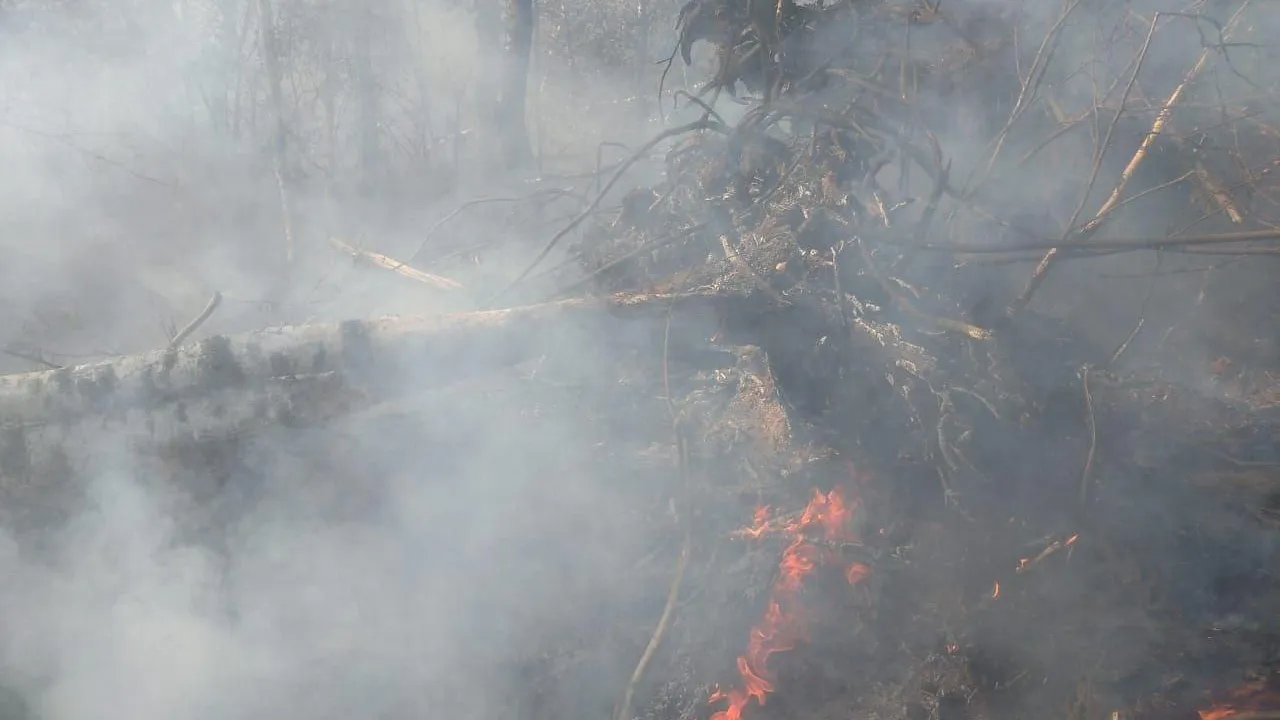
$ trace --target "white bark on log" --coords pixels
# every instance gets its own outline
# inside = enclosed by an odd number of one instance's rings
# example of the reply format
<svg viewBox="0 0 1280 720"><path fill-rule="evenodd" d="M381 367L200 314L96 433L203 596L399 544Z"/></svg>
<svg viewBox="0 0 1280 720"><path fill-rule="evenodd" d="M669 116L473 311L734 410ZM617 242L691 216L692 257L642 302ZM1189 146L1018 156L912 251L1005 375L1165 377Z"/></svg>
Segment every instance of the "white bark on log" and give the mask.
<svg viewBox="0 0 1280 720"><path fill-rule="evenodd" d="M660 362L665 324L672 318L671 338L700 343L714 332L718 318L737 317L748 334L759 324L752 318L772 310L768 298L722 293L670 295L617 295L605 298L573 299L524 307L431 317L393 317L275 328L232 336L216 336L188 345L74 367L0 377L0 487L17 479L40 486L64 474L77 474L107 447L146 451L232 437L271 426L314 426L388 399L490 373L543 354L571 354L587 368L594 362L606 373L617 352L590 357L604 346L628 345ZM914 348L893 333L894 327L859 321L852 328L854 341L868 350L868 363L875 364Z"/></svg>
<svg viewBox="0 0 1280 720"><path fill-rule="evenodd" d="M0 377L0 526L32 529L56 523L62 509L73 506L81 480L129 458L158 457L175 450L218 442L274 426L313 426L429 386L443 386L507 367L538 354L561 350L582 354L596 344L623 338L642 338L647 343L662 330L673 296L637 295L588 300L571 300L526 307L434 317L395 317L276 328L233 336L212 337L193 344L69 368ZM685 296L681 310L741 299L709 296ZM640 320L626 331L618 327L624 315Z"/></svg>
<svg viewBox="0 0 1280 720"><path fill-rule="evenodd" d="M599 299L577 299L517 308L430 317L393 317L275 328L234 336L215 336L193 344L86 365L0 377L0 431L70 425L88 418L159 440L224 433L253 422L286 424L321 421L356 405L395 395L406 382L429 380L442 383L516 363L538 351L555 347L555 334L565 326L579 333L584 324L598 323L603 328L616 321L618 312L661 319L672 301L685 300L706 306L735 298L702 295L628 295Z"/></svg>

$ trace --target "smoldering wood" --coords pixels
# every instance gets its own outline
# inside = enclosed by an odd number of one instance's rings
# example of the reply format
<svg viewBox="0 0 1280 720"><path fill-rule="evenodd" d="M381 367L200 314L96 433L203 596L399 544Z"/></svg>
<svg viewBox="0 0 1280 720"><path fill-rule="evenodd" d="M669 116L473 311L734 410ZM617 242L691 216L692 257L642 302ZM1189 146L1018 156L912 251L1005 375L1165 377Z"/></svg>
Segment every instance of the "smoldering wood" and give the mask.
<svg viewBox="0 0 1280 720"><path fill-rule="evenodd" d="M510 365L528 357L561 327L601 329L590 340L604 343L616 341L620 334L606 327L617 319L635 320L652 332L671 310L677 322L706 320L717 314L735 317L741 325L770 311L767 299L744 294L685 293L677 294L619 294L604 298L579 298L529 306L436 316L396 317L280 327L231 336L214 336L189 345L72 367L0 377L0 415L4 426L41 426L93 417L115 423L150 417L158 409L173 405L175 421L203 430L223 426L232 415L230 393L244 393L242 401L262 392L262 402L250 402L246 417L278 417L299 388L345 389L373 401L403 390L403 382L445 383ZM902 339L895 325L859 319L853 339L866 350L886 353L920 371L928 370L931 362L922 349Z"/></svg>
<svg viewBox="0 0 1280 720"><path fill-rule="evenodd" d="M859 79L847 111L828 120L846 133L822 149L816 126L809 147L779 145L767 163L749 158L750 142L706 147L702 167L671 170L666 185L644 190L646 212L588 229L584 251L605 251L588 278L600 288L747 287L751 295L626 295L464 315L301 326L210 340L179 350L0 381L0 515L50 502L50 477L106 467L100 456L142 445L185 446L280 426L299 427L346 419L321 433L324 446L369 414L401 404L403 420L470 417L496 387L517 388L485 420L553 403L570 423L598 424L580 435L541 434L553 453L590 448L616 494L616 472L644 476L648 504L612 493L610 499L663 534L673 466L664 403L695 411L699 542L693 573L704 580L681 603L671 654L654 664L686 709L674 713L663 688L639 688L644 717L705 717L705 687L730 667L747 630L732 624L735 606L768 576L731 582L754 563L773 573L777 558L714 544L749 518L752 503L775 504L785 518L804 491L849 480L838 461L827 476L800 474L808 460L841 458L873 468L860 491L871 519L863 552L874 569L866 603L813 614L820 625L780 687L794 694L771 707L787 716L844 717L855 711L890 718L1032 717L1068 707L1073 718L1120 717L1119 705L1088 708L1094 688L1108 684L1131 700L1143 685L1137 670L1155 671L1145 686L1164 695L1173 669L1210 665L1196 606L1276 608L1252 561L1257 535L1217 540L1248 525L1241 517L1205 509L1231 486L1263 495L1277 491L1276 406L1231 400L1196 380L1097 371L1074 353L1085 341L1065 323L1034 336L1032 309L1015 314L1033 328L1003 326L949 281L971 270L923 268L923 253L893 258L904 244L956 250L924 240L986 237L977 209L934 208L939 199L966 207L973 198L947 182L948 161L935 141L930 200L912 228L906 182L895 195L876 185L886 148L858 125L897 139L906 158L924 145L898 130L908 120L942 131L954 113L922 111L933 92L908 91L910 57L863 67L851 51L829 68L792 66L770 50L783 34L832 24L827 17L784 22L781 13L818 12L782 4L772 19L718 12L718 0L706 0L681 32L685 51L708 17L755 25L728 35L715 84L731 92L737 76L766 95L730 133L743 139L774 124L769 107L804 123L811 79L822 69L827 97L840 95L838 70ZM582 703L558 708L546 701L568 665L608 667L617 639L642 643L651 630L610 612L610 631L579 641L596 630L582 613L560 626L538 623L542 641L519 667L539 708L507 713L542 718L582 714ZM625 573L627 607L647 608L645 584L664 589L667 542ZM512 365L557 355L564 370L596 364L593 388L573 392ZM1036 709L983 711L1003 687L1048 686ZM161 483L187 484L202 458L162 451ZM991 88L1003 84L943 57L928 57L933 78L975 78ZM873 113L855 110L877 85L915 102L908 113L880 99ZM308 496L322 484L361 485L321 462L321 477L301 473ZM630 378L612 375L619 346L643 360ZM730 231L727 264L706 261L707 249ZM967 29L958 33L978 60L996 53ZM681 252L654 253L663 232L677 232ZM642 468L624 467L647 442L657 449ZM856 26L899 31L877 21L859 5ZM1194 582L1223 597L1185 601ZM1197 574L1195 562L1241 569ZM806 453L797 435L825 433ZM812 667L826 643L833 668ZM458 434L502 435L478 423ZM293 480L289 473L265 473L275 487ZM572 539L588 546L592 536L571 525ZM260 433L265 446L291 433ZM611 692L621 678L591 682ZM1068 532L1084 538L1066 553ZM1185 493L1197 481L1213 492ZM839 252L856 235L858 252ZM1077 504L1076 484L1092 488ZM861 177L860 199L846 192ZM716 350L702 339L719 333Z"/></svg>
<svg viewBox="0 0 1280 720"><path fill-rule="evenodd" d="M375 404L427 388L482 376L563 344L563 332L582 333L570 342L588 359L592 343L651 343L673 302L683 306L679 317L693 319L695 307L714 314L717 306L751 303L747 298L727 296L621 295L603 299L575 299L541 305L431 317L397 317L281 327L231 336L215 336L188 345L69 368L0 377L0 430L4 436L0 476L34 478L42 468L56 467L95 438L109 437L139 449L236 436L269 426L313 426ZM634 328L617 333L619 320L637 320Z"/></svg>
<svg viewBox="0 0 1280 720"><path fill-rule="evenodd" d="M0 473L25 476L88 437L115 433L134 445L159 447L202 438L227 437L270 426L313 426L421 388L476 378L544 353L582 352L587 363L591 345L629 345L648 354L660 353L660 338L669 313L673 324L671 354L691 358L712 347L703 340L719 322L731 344L762 344L785 363L810 352L802 335L759 336L760 320L779 311L761 294L620 294L604 298L581 298L530 306L429 317L395 317L281 327L232 336L214 336L189 345L80 366L0 377L0 427L6 435ZM1016 342L962 340L980 350L972 363L938 362L939 348L929 349L905 339L901 326L859 315L848 323L845 341L862 373L847 377L844 383L900 395L915 412L924 412L918 422L941 431L942 418L928 409L940 389L978 399L971 411L1002 417L1014 426L1055 413L1083 425L1079 377L1029 378L1026 361L1007 357ZM1092 409L1104 443L1133 457L1161 460L1186 451L1189 443L1219 457L1240 458L1241 436L1272 440L1280 429L1280 413L1233 403L1156 377L1094 373ZM793 324L820 324L833 318L802 318L821 309L801 306L787 309ZM578 333L567 346L562 332Z"/></svg>
<svg viewBox="0 0 1280 720"><path fill-rule="evenodd" d="M73 483L49 483L46 478L93 470L113 443L175 445L275 426L313 425L388 403L430 385L460 387L454 398L464 403L467 389L484 388L504 369L545 352L588 356L582 338L646 353L650 372L664 363L661 339L670 316L675 364L676 405L694 409L697 466L717 480L700 479L701 523L718 510L717 498L758 494L786 511L796 490L841 473L842 460L828 443L808 441L821 431L786 401L781 379L788 365L813 352L794 335L771 336L778 326L803 325L801 313L819 311L798 298L786 309L776 308L764 294L633 294L428 318L389 318L287 327L201 341L184 347L68 369L0 378L0 412L5 421L0 457L0 520L8 526L45 527L54 508L74 505ZM886 423L892 414L857 402L872 385L891 394L920 391L917 408L932 402L929 392L975 388L1009 422L980 425L991 412L981 403L954 398L954 415L968 415L977 435L1006 433L1022 419L1006 414L1011 407L1026 407L1031 414L1077 414L1064 422L1078 426L1083 408L1078 385L1014 381L1027 373L1017 357L1017 341L997 331L992 341L959 340L975 350L975 360L943 356L945 340L914 345L910 328L860 315L849 321L847 338L828 338L828 345L847 341L857 371L838 382L823 378L824 387L876 423ZM1091 385L1101 440L1122 456L1137 442L1150 443L1150 465L1159 469L1185 459L1165 450L1194 444L1229 453L1241 462L1257 462L1225 443L1241 440L1240 433L1275 433L1275 417L1152 377L1094 373ZM689 571L717 573L738 583L762 584L751 563L770 565L772 549L767 541L746 552L747 563L728 563L708 552ZM829 547L865 559L884 580L936 570L893 564L881 548ZM647 397L645 420L629 439L668 442L660 400ZM726 350L698 355L689 338L708 321L724 321ZM1007 595L1053 570L1047 560L1029 574L1002 577ZM727 603L715 589L691 596L682 614ZM655 478L674 475L669 458L627 470ZM724 612L699 626L718 634L742 633ZM558 332L567 326L582 334L568 352ZM671 653L687 652L690 644L674 634ZM810 318L816 327L835 327L834 316ZM759 347L741 347L740 337L760 336ZM188 475L191 453L178 453L177 462ZM636 582L664 586L644 572ZM645 387L657 385L657 372L647 373ZM1016 389L1025 402L1000 397ZM650 628L627 628L642 639ZM1001 359L1001 342L1014 357ZM903 435L902 447L910 447L915 438ZM618 394L646 396L628 387ZM766 324L761 317L788 312ZM942 419L929 420L926 436Z"/></svg>

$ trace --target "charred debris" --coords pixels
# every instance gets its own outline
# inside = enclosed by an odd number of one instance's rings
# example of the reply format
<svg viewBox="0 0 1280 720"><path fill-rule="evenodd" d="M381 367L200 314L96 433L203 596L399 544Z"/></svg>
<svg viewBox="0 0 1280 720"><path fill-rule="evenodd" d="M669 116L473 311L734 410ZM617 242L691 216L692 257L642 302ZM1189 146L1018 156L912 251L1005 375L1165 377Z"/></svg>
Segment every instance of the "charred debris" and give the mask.
<svg viewBox="0 0 1280 720"><path fill-rule="evenodd" d="M572 418L608 482L627 487L628 513L643 520L651 542L613 595L614 608L551 624L512 665L511 709L515 717L912 719L1011 718L1280 719L1280 335L1276 328L1280 127L1274 42L1264 2L1202 3L1190 11L1086 0L1033 4L957 0L933 5L882 1L690 0L680 12L669 63L692 62L699 46L713 49L715 72L697 92L662 92L663 112L685 116L616 166L599 168L587 207L549 241L517 282L488 302L494 309L435 323L354 323L211 341L111 364L6 378L0 389L9 422L0 454L8 509L34 497L30 481L71 416L102 412L122 423L136 410L197 431L164 433L165 457L190 474L218 463L191 449L217 437L231 449L264 426L308 426L394 404L401 389L379 381L413 357L439 358L448 346L482 349L493 361L466 377L440 378L441 406L502 385L532 414ZM608 377L571 402L513 368L539 357L538 377L555 376L557 360L546 339L567 323L596 338ZM200 425L194 395L272 392L232 428L223 409ZM661 182L609 196L636 164L657 157L666 165ZM370 262L421 281L399 261L379 255ZM541 260L567 247L570 263L546 272ZM452 291L458 284L433 274L429 284ZM715 109L732 95L735 120Z"/></svg>
<svg viewBox="0 0 1280 720"><path fill-rule="evenodd" d="M743 297L718 309L710 335L741 359L710 375L730 400L709 404L705 385L686 395L670 379L691 345L668 329L662 368L677 421L678 457L694 550L669 540L683 599L673 621L664 612L649 643L666 638L655 662L640 635L631 648L642 661L614 717L755 718L1280 718L1278 511L1280 503L1280 351L1276 330L1274 169L1280 154L1274 79L1251 74L1243 48L1271 55L1254 3L1201 4L1190 14L1147 3L825 2L690 0L680 11L670 63L692 63L697 45L712 49L714 72L697 91L663 95L687 118L598 178L605 190L637 160L665 147L663 182L629 191L607 212L597 200L537 257L578 230L570 252L589 277L561 284L560 295L652 292ZM718 611L741 606L755 626Z"/></svg>

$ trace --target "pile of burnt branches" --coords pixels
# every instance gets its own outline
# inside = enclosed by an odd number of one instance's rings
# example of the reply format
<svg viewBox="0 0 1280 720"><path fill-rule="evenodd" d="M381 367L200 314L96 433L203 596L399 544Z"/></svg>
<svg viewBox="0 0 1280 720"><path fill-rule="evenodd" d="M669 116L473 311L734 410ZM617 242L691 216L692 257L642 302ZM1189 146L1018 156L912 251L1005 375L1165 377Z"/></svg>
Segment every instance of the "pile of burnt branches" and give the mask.
<svg viewBox="0 0 1280 720"><path fill-rule="evenodd" d="M1054 712L1093 718L1120 712L1192 713L1205 688L1244 666L1277 661L1260 633L1217 629L1217 646L1203 643L1205 629L1268 616L1280 601L1275 576L1221 560L1237 544L1259 547L1243 526L1273 533L1280 504L1280 369L1275 362L1273 269L1239 259L1279 254L1274 169L1280 162L1280 117L1269 43L1259 5L1248 0L1185 11L1147 2L1120 5L1069 0L1054 9L988 2L914 6L874 0L823 2L692 0L682 9L673 56L688 63L701 42L714 48L717 72L697 89L671 93L690 121L661 132L596 185L596 198L543 248L518 284L575 230L572 252L586 274L558 292L710 293L752 297L752 312L723 308L717 339L760 346L793 423L807 423L818 445L868 471L861 498L878 525L866 543L872 600L849 601L880 622L855 622L824 637L845 674L853 661L864 679L835 679L810 663L794 671L809 698L789 711L847 713L851 702L878 716L947 717L947 702L1017 717ZM1168 302L1232 291L1216 279L1233 265L1229 283L1262 287L1206 331L1191 331L1150 304L1160 276L1195 276L1160 288ZM715 694L724 719L774 691L786 669L765 676L748 649L738 667L740 687ZM1050 278L1068 264L1096 277L1136 253L1159 270L1054 291ZM629 191L611 211L603 200L632 166L665 147L663 182ZM1161 358L1194 354L1202 380ZM727 598L710 591L706 617L689 621L705 628ZM732 121L718 99L727 94L739 105ZM779 630L775 613L751 638ZM1200 580L1216 589L1175 597ZM703 581L718 587L724 578L708 565ZM1151 662L1161 654L1178 653L1179 663Z"/></svg>
<svg viewBox="0 0 1280 720"><path fill-rule="evenodd" d="M540 647L521 670L545 718L584 712L548 699L576 671L593 678L602 658L626 657L628 676L616 679L615 718L736 717L767 698L772 714L812 718L1098 717L1211 707L1205 688L1234 684L1243 668L1280 667L1274 621L1280 603L1275 532L1280 513L1280 355L1267 268L1237 260L1278 253L1273 170L1280 162L1280 118L1266 14L1257 0L1209 5L1194 14L1152 6L1068 0L1054 10L990 1L911 6L888 1L692 0L682 11L671 60L710 45L718 70L701 88L670 93L689 120L663 131L594 183L593 195L501 296L510 298L563 241L578 266L547 303L434 318L405 318L276 329L97 364L0 378L0 487L9 524L38 523L11 508L35 506L56 466L73 475L72 449L110 424L138 444L188 445L274 425L315 425L402 397L408 369L432 368L429 384L466 388L532 360L596 372L602 398L585 430L600 432L601 476L641 467L654 549L623 582L645 620L609 634L587 632L555 653ZM457 290L457 284L339 242L339 249L432 287ZM632 168L661 150L662 181L610 198ZM1255 710L1275 679L1265 675L1233 707ZM1193 330L1178 315L1203 303L1221 312ZM1157 268L1139 275L1114 259L1138 253ZM566 345L591 348L599 358L564 358ZM1164 358L1190 354L1199 376ZM619 463L624 428L636 441ZM739 104L732 116L717 99L728 94ZM1063 288L1052 281L1082 267Z"/></svg>
<svg viewBox="0 0 1280 720"><path fill-rule="evenodd" d="M824 4L691 0L681 13L677 50L686 60L699 40L715 47L719 70L694 95L678 90L674 98L701 112L702 119L668 130L632 156L635 161L666 139L692 134L667 153L667 182L629 194L609 221L587 233L579 249L588 268L611 290L658 282L710 253L726 257L718 274L753 274L782 294L814 279L815 256L830 264L835 249L857 243L881 259L896 285L929 274L931 253L948 253L969 268L997 253L999 263L1040 261L1006 304L1011 315L1026 307L1052 266L1061 259L1159 249L1169 254L1274 254L1271 204L1278 110L1268 98L1267 80L1238 70L1251 51L1261 57L1248 2L1220 18L1067 4L1055 17L1033 18L997 3L957 5L954 11L857 0ZM1104 238L1108 223L1126 225L1166 194L1191 214L1144 225L1149 237ZM744 88L742 119L729 124L706 102ZM1080 58L1079 45L1107 32L1107 59ZM1097 63L1085 93L1072 72L1090 62ZM1171 84L1149 77L1153 52ZM1164 39L1190 56L1170 61ZM1020 46L1042 33L1035 55ZM867 264L838 254L853 268ZM1206 233L1219 224L1232 232Z"/></svg>
<svg viewBox="0 0 1280 720"><path fill-rule="evenodd" d="M937 462L942 479L976 470L958 439L972 440L974 424L992 419L1022 428L1063 415L1088 430L1093 461L1103 403L1089 397L1105 386L1139 397L1158 384L1179 398L1173 427L1152 431L1163 442L1238 431L1249 423L1222 420L1229 408L1264 414L1278 399L1275 364L1239 367L1276 343L1265 310L1274 299L1266 288L1251 299L1250 317L1261 318L1249 341L1208 348L1219 363L1198 370L1231 377L1206 395L1159 366L1160 355L1203 354L1205 333L1179 329L1176 316L1162 335L1147 325L1153 282L1115 328L1095 311L1079 323L1080 297L1132 289L1131 278L1083 294L1070 288L1029 307L1056 266L1139 252L1152 257L1159 272L1204 277L1191 286L1203 299L1217 266L1194 265L1208 255L1236 259L1277 253L1272 171L1280 160L1280 112L1263 59L1271 55L1251 1L1204 9L1201 14L1071 1L1049 14L997 3L910 6L869 0L810 3L691 0L682 10L674 53L687 61L700 42L714 48L719 70L698 91L673 94L696 119L660 133L597 185L597 197L544 247L518 284L566 237L582 230L571 250L587 274L560 292L738 292L756 295L789 325L785 332L762 320L752 341L774 353L793 402L821 414L840 433L858 411L842 406L832 387L877 385L903 414L899 445L911 445ZM605 197L633 165L670 141L662 183L629 191L613 211L601 212ZM716 111L715 98L730 93L743 108L733 123ZM861 348L867 341L883 349L881 362L870 362ZM1158 350L1126 364L1134 343ZM1195 416L1190 406L1207 404L1219 409ZM1080 501L1088 498L1088 478L1080 480Z"/></svg>

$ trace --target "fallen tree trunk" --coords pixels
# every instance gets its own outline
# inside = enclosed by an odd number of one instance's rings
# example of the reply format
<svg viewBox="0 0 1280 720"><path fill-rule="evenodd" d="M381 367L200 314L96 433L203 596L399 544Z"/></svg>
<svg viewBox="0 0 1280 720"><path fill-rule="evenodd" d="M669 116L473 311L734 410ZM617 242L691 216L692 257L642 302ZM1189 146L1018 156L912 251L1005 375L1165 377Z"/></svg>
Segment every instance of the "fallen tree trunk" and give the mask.
<svg viewBox="0 0 1280 720"><path fill-rule="evenodd" d="M33 477L43 467L66 465L67 447L81 448L103 437L145 448L237 435L270 426L312 426L409 392L483 375L541 355L572 355L575 366L611 373L619 344L660 361L668 337L670 357L689 359L712 349L705 339L718 332L729 345L759 345L768 355L779 384L803 382L855 409L871 424L887 425L891 407L852 399L881 382L880 397L904 399L917 430L892 440L904 447L924 440L944 443L933 452L946 459L951 441L944 438L963 397L947 388L973 388L1000 407L1045 408L1042 398L1017 399L1024 391L1016 372L994 372L983 361L938 363L925 349L904 339L899 326L858 317L842 323L818 302L778 308L762 295L708 293L700 294L629 294L434 317L397 317L295 326L206 339L194 344L77 367L0 377L0 478ZM1251 410L1188 388L1143 377L1095 375L1089 411L1070 420L1079 428L1094 423L1098 448L1109 446L1116 455L1164 458L1189 442L1231 458L1241 458L1240 437L1275 438L1280 427L1274 413ZM839 328L846 350L833 368L816 369L810 365L815 346ZM1083 409L1084 396L1077 384L1046 389ZM946 412L932 413L930 393L944 399ZM969 408L976 418L998 409L989 405ZM998 348L999 334L993 340L958 340ZM1268 461L1246 452L1247 462Z"/></svg>
<svg viewBox="0 0 1280 720"><path fill-rule="evenodd" d="M652 348L648 341L662 336L670 316L672 352L711 336L717 322L739 335L750 334L755 321L771 311L767 299L750 295L722 293L620 294L603 298L571 299L530 306L429 317L397 317L280 327L233 336L216 336L188 345L79 366L0 377L0 428L39 427L74 422L87 417L122 426L138 421L147 433L208 434L254 420L285 424L321 421L352 403L371 402L403 392L404 383L427 380L438 385L515 364L540 352L564 349L567 340L584 350L620 342ZM859 321L850 337L859 348L905 360L918 372L932 369L920 348L903 341L893 325ZM641 324L622 333L617 322L630 320ZM167 423L156 413L169 413Z"/></svg>
<svg viewBox="0 0 1280 720"><path fill-rule="evenodd" d="M315 426L385 400L479 376L567 347L589 368L589 353L627 341L650 352L658 347L672 303L679 303L673 336L694 337L680 327L689 322L712 326L715 313L752 307L751 297L724 295L621 295L599 299L576 299L531 306L433 317L398 317L281 327L232 336L216 336L188 345L74 367L0 377L0 485L46 486L111 449L158 450L238 436L271 426ZM684 346L673 342L673 355ZM613 367L602 361L605 373Z"/></svg>
<svg viewBox="0 0 1280 720"><path fill-rule="evenodd" d="M30 426L71 421L90 414L119 422L172 405L182 406L183 423L200 423L198 416L224 417L235 398L223 400L220 394L294 387L288 382L316 388L361 388L361 394L394 391L401 380L396 371L441 380L519 362L555 331L550 321L568 327L608 321L615 312L656 317L673 302L684 300L705 305L734 300L728 297L700 296L625 295L599 300L571 300L524 307L432 317L396 317L281 327L234 336L215 336L193 344L74 367L0 377L0 417L4 426ZM254 402L253 415L266 415L274 403Z"/></svg>
<svg viewBox="0 0 1280 720"><path fill-rule="evenodd" d="M236 440L273 427L314 427L405 396L431 397L420 392L482 377L559 347L573 347L575 361L595 344L630 335L649 343L654 333L661 333L672 302L708 308L743 298L631 295L435 317L396 317L283 327L230 336L216 336L186 345L69 368L0 377L0 525L25 531L54 526L77 501L86 477L110 470L177 479L203 470L184 466L236 455ZM695 318L699 313L681 312L680 319ZM632 334L624 318L636 318Z"/></svg>

